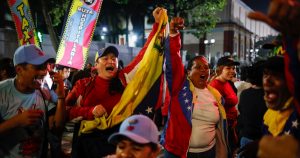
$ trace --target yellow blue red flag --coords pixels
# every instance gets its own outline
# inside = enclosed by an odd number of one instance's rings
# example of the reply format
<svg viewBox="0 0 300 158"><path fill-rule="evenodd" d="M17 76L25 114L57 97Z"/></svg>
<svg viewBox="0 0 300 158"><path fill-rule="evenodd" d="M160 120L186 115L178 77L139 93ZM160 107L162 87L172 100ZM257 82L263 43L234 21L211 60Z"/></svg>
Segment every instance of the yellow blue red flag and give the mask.
<svg viewBox="0 0 300 158"><path fill-rule="evenodd" d="M168 21L168 17L166 12L164 12L163 17L159 23L158 28L150 42L146 50L142 49L145 53L142 59L138 65L136 72L129 83L126 87L120 100L117 104L113 109L111 113L108 117L102 116L104 117L96 118L92 121L84 120L81 122L81 126L80 133L88 133L95 129L106 129L116 125L120 123L125 119L131 115L135 113L141 113L145 112L146 114L152 113L152 109L154 111L155 105L148 101L144 102L145 98L152 92L159 91L160 87L160 83L163 72L164 55L163 53L164 41L166 34L165 27ZM147 99L154 100L158 98L153 99L153 95ZM154 95L158 95L157 93ZM145 103L147 104L140 104Z"/></svg>

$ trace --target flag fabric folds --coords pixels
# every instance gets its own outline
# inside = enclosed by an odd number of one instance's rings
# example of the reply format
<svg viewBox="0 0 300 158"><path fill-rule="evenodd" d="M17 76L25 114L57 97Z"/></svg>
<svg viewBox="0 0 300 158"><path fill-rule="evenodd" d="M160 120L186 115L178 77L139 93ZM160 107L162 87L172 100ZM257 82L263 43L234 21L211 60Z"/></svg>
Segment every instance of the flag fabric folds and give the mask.
<svg viewBox="0 0 300 158"><path fill-rule="evenodd" d="M168 118L166 123L162 134L160 138L160 143L165 147L166 152L180 157L185 158L189 147L189 143L192 129L192 115L194 107L193 100L193 92L195 88L193 84L189 79L184 71L184 66L180 54L180 50L181 44L179 35L177 35L167 41L165 45L166 67L165 73L169 92L171 96L171 103L168 108ZM212 87L208 86L206 87L210 92L216 99L216 103L218 107L220 115L220 120L217 126L220 131L220 138L224 153L228 152L227 151L227 137L226 116L224 107L222 105L222 99L220 93Z"/></svg>
<svg viewBox="0 0 300 158"><path fill-rule="evenodd" d="M34 24L30 10L28 0L8 0L8 2L15 25L17 34L18 36L18 41L19 45L33 44L39 47L39 41L36 33Z"/></svg>
<svg viewBox="0 0 300 158"><path fill-rule="evenodd" d="M285 42L284 49L286 50L284 54L285 70L285 74L287 82L287 85L290 91L294 98L295 106L298 113L299 115L300 113L300 75L299 70L300 66L300 62L299 55L300 57L299 50L299 45L297 49L297 44L300 45L300 40L299 38L291 37L287 36L286 38L285 36Z"/></svg>
<svg viewBox="0 0 300 158"><path fill-rule="evenodd" d="M73 0L67 20L64 28L64 32L59 46L57 55L56 64L62 65L70 67L77 69L83 69L88 56L88 51L93 35L93 34L100 11L101 6L103 1L101 0L95 0L91 1L85 0Z"/></svg>
<svg viewBox="0 0 300 158"><path fill-rule="evenodd" d="M141 51L146 51L136 70L134 68L135 73L131 80L126 87L120 100L114 108L109 116L107 117L96 118L92 121L83 120L81 123L81 128L80 132L84 133L88 133L92 130L96 128L101 129L106 129L118 124L131 115L135 113L141 113L149 116L153 116L155 108L157 108L155 103L160 99L159 93L158 93L161 89L160 85L162 80L164 56L163 53L163 48L165 33L165 27L168 21L168 18L166 12L164 12L163 17L160 22L157 30L155 34L148 45L147 49Z"/></svg>

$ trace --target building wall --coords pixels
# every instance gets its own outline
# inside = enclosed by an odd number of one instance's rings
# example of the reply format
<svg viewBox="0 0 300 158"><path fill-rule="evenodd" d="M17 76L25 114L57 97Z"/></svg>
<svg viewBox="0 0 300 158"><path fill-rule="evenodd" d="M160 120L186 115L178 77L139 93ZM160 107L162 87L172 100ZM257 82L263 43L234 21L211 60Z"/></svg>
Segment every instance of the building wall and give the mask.
<svg viewBox="0 0 300 158"><path fill-rule="evenodd" d="M196 45L195 50L188 50L188 53L193 52L205 52L204 54L208 57L208 50L210 53L210 57L218 58L224 55L232 55L234 56L243 63L249 63L250 49L254 49L254 43L261 38L266 37L270 35L274 36L277 35L277 32L266 24L252 20L247 17L247 14L253 10L240 0L228 0L224 10L217 14L221 20L213 30L200 40L194 40L200 43L198 44L190 42L193 38L185 35L184 45ZM211 39L215 39L215 43L211 45L210 44L206 45L202 42L205 40L209 40Z"/></svg>

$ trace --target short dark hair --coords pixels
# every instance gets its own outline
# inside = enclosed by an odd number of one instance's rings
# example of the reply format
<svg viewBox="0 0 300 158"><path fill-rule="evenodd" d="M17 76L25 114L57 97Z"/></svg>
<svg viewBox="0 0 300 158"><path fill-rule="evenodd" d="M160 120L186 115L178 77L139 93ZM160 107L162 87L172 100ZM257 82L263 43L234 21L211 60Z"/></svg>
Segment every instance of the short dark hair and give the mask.
<svg viewBox="0 0 300 158"><path fill-rule="evenodd" d="M248 73L247 77L250 83L258 86L262 86L263 70L263 66L265 62L264 60L260 60L262 61L258 61L255 63L250 67L248 67Z"/></svg>
<svg viewBox="0 0 300 158"><path fill-rule="evenodd" d="M10 58L4 58L0 59L0 71L1 71L5 70L7 75L7 77L11 78L15 76L16 73L15 70L13 62L14 61Z"/></svg>
<svg viewBox="0 0 300 158"><path fill-rule="evenodd" d="M68 68L67 69L71 67L60 65L56 65L56 69L59 70L63 70L64 68Z"/></svg>
<svg viewBox="0 0 300 158"><path fill-rule="evenodd" d="M204 56L200 55L198 56L196 56L189 60L186 68L187 70L191 70L192 66L193 66L193 62L197 59L201 59L201 58L206 60L206 58ZM208 62L208 64L209 64L209 63Z"/></svg>
<svg viewBox="0 0 300 158"><path fill-rule="evenodd" d="M274 57L269 57L264 64L264 70L268 70L272 72L283 73L284 73L284 60L283 56L272 56Z"/></svg>

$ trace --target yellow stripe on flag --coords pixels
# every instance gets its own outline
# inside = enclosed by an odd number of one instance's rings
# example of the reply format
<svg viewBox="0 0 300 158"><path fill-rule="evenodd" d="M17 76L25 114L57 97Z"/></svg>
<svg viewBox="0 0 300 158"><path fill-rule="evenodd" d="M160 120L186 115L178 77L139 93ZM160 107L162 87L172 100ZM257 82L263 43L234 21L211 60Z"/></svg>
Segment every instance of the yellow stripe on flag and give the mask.
<svg viewBox="0 0 300 158"><path fill-rule="evenodd" d="M168 17L166 12L164 12L163 17L160 22L157 31L154 36L151 40L147 48L143 58L141 61L137 71L131 82L126 87L120 100L117 104L113 109L111 113L107 118L104 116L100 118L96 118L92 121L83 120L81 123L81 127L80 132L84 133L88 133L92 130L96 128L101 129L106 129L118 124L131 115L135 109L141 102L147 94L155 82L160 76L162 72L163 62L163 55L157 48L157 46L162 46L162 36L165 36L162 31L164 31L164 27L168 21Z"/></svg>

